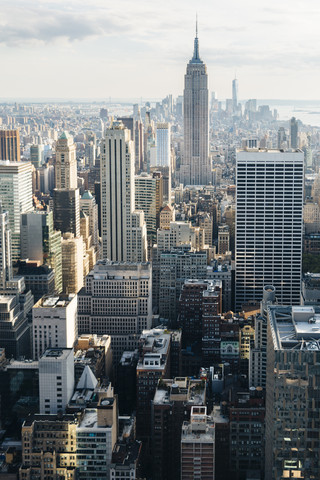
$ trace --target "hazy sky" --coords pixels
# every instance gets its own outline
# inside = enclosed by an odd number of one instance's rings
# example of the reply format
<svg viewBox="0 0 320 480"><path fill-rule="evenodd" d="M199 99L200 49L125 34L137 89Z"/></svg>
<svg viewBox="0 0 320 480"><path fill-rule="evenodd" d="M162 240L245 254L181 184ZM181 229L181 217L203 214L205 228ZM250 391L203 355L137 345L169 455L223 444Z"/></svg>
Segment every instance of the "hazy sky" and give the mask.
<svg viewBox="0 0 320 480"><path fill-rule="evenodd" d="M221 99L231 96L231 83L236 69L239 85L239 98L319 99L320 62L319 43L320 7L317 0L272 0L261 2L254 0L225 0L221 2L210 0L112 0L0 0L0 97L76 97L91 98L128 97L164 97L167 93L182 94L186 64L192 55L195 30L195 15L198 10L200 53L208 68L210 90L216 91Z"/></svg>

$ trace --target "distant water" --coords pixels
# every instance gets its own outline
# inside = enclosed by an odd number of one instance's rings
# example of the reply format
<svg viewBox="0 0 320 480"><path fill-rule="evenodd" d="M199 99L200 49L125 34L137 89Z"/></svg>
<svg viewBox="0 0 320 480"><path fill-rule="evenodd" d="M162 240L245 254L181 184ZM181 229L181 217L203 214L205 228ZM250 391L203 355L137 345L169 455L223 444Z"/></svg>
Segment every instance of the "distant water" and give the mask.
<svg viewBox="0 0 320 480"><path fill-rule="evenodd" d="M288 121L291 117L295 117L303 123L303 124L318 127L320 127L320 100L258 100L256 105L269 105L271 110L277 109L280 121Z"/></svg>

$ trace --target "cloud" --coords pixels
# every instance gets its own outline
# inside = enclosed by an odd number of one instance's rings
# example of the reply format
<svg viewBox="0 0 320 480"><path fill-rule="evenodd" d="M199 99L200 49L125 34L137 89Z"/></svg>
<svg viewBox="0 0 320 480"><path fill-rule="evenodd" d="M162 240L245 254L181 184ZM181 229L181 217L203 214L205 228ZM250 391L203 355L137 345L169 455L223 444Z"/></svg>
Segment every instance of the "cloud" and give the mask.
<svg viewBox="0 0 320 480"><path fill-rule="evenodd" d="M2 8L0 15L0 43L10 47L16 47L38 43L50 43L60 39L65 39L70 42L79 41L92 37L118 35L124 32L128 33L131 29L130 24L123 19L115 15L111 15L107 9L98 7L90 8L88 3L88 9L78 8L74 5L67 8L63 7L58 0L54 7L43 2L39 2L39 6L35 7L35 1L10 0L12 1Z"/></svg>

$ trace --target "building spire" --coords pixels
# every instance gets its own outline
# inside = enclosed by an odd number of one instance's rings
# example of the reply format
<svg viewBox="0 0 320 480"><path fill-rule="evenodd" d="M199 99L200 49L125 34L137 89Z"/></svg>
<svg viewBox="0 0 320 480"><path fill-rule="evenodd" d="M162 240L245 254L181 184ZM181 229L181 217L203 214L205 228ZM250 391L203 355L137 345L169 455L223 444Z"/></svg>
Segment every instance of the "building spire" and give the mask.
<svg viewBox="0 0 320 480"><path fill-rule="evenodd" d="M196 12L196 38L198 38L198 16Z"/></svg>
<svg viewBox="0 0 320 480"><path fill-rule="evenodd" d="M194 48L193 59L192 57L191 63L202 63L200 58L199 51L198 31L198 17L196 13L196 35L194 41Z"/></svg>

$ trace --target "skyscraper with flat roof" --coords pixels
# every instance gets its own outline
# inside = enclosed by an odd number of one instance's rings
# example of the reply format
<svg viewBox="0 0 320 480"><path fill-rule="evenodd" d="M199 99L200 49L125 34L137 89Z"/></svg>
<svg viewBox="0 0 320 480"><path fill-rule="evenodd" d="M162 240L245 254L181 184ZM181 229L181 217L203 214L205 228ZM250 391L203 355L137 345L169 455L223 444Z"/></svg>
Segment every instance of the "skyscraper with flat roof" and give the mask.
<svg viewBox="0 0 320 480"><path fill-rule="evenodd" d="M101 196L103 257L113 261L145 261L147 257L147 247L146 230L143 212L135 211L134 157L134 148L133 143L130 139L130 131L124 128L123 122L113 122L112 126L108 129L102 143L100 168L101 166Z"/></svg>
<svg viewBox="0 0 320 480"><path fill-rule="evenodd" d="M171 163L170 158L171 154L170 143L170 138L171 128L169 123L157 123L156 135L157 155L157 166L166 166L171 168Z"/></svg>
<svg viewBox="0 0 320 480"><path fill-rule="evenodd" d="M0 160L8 160L14 162L20 162L20 139L19 130L0 130Z"/></svg>
<svg viewBox="0 0 320 480"><path fill-rule="evenodd" d="M208 82L207 67L201 59L199 53L199 44L197 30L194 42L194 51L192 59L188 63L185 77L184 100L184 153L180 170L180 180L185 185L205 185L212 181L211 168L209 157L208 140L209 133L208 110Z"/></svg>
<svg viewBox="0 0 320 480"><path fill-rule="evenodd" d="M304 171L304 156L302 152L297 152L274 150L253 150L238 150L237 155L236 232L236 310L240 309L242 304L252 300L260 301L263 295L263 286L272 284L276 289L279 304L287 304L300 305L301 264L302 256L303 210Z"/></svg>
<svg viewBox="0 0 320 480"><path fill-rule="evenodd" d="M20 256L20 219L21 213L28 212L33 209L32 202L32 167L30 162L18 162L0 161L0 200L1 198L3 208L9 212L9 224L12 236L12 258L15 262Z"/></svg>

